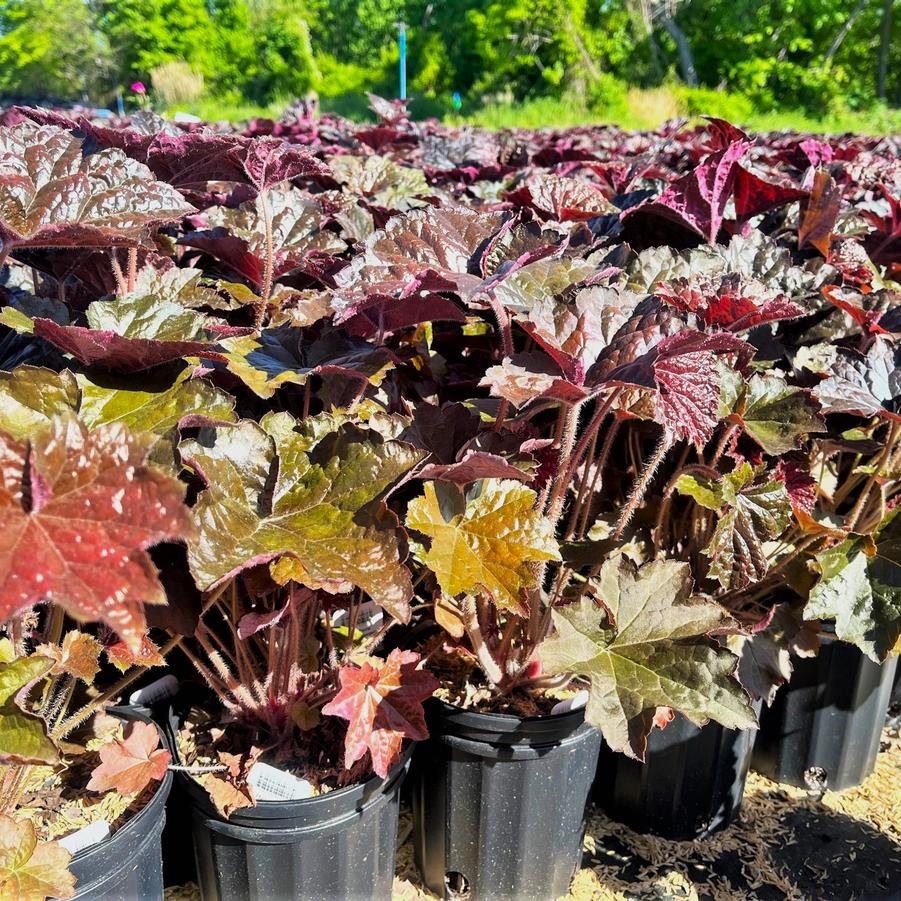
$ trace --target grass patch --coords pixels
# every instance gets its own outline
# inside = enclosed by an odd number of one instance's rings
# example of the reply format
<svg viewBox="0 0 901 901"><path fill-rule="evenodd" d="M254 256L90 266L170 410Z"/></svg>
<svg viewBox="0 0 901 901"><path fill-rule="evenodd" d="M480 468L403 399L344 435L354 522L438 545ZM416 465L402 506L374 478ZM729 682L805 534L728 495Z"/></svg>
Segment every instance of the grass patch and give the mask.
<svg viewBox="0 0 901 901"><path fill-rule="evenodd" d="M695 119L703 114L721 117L756 132L790 130L831 134L850 132L863 134L884 135L901 132L901 111L876 106L866 111L830 111L821 116L813 116L801 109L758 113L746 96L707 89L689 89L679 85L646 89L630 88L609 108L602 104L589 105L579 98L540 97L516 103L492 103L473 110L443 116L449 124L469 124L495 130L511 128L565 128L583 125L609 124L628 129L654 129L666 121L679 118ZM168 110L169 115L182 111L196 115L205 121L245 122L256 117L278 118L288 104L287 98L265 106L243 103L230 103L206 97L193 103L174 106ZM321 111L337 113L357 121L373 120L364 94L347 92L334 97L321 96ZM410 108L415 119L442 113L439 103L421 98L412 98Z"/></svg>

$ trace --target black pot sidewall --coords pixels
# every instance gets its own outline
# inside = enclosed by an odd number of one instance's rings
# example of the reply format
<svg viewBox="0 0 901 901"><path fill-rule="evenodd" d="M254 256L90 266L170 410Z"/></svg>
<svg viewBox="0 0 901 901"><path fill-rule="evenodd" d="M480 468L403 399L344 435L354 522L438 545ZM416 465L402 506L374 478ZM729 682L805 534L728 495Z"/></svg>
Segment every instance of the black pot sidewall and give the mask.
<svg viewBox="0 0 901 901"><path fill-rule="evenodd" d="M672 840L690 840L703 837L726 828L739 814L757 730L732 730L712 721L699 728L678 714L663 730L654 730L649 734L644 763L613 751L605 743L599 758L598 773L593 790L594 802L611 818L640 833L648 833ZM759 702L754 705L759 715Z"/></svg>
<svg viewBox="0 0 901 901"><path fill-rule="evenodd" d="M522 718L466 711L441 702L428 702L427 707L431 738L417 749L412 769L413 838L416 861L425 884L439 896L446 894L446 873L463 874L471 901L486 899L545 899L565 894L581 860L586 806L601 744L600 732L584 723L584 709L552 717Z"/></svg>
<svg viewBox="0 0 901 901"><path fill-rule="evenodd" d="M840 791L857 786L874 770L899 658L893 656L881 664L875 663L854 646L830 637L823 637L818 655L813 658L793 658L793 673L790 682L779 691L772 706L763 710L760 732L752 760L752 768L773 780L801 787L814 787ZM809 776L816 776L816 786L810 782Z"/></svg>

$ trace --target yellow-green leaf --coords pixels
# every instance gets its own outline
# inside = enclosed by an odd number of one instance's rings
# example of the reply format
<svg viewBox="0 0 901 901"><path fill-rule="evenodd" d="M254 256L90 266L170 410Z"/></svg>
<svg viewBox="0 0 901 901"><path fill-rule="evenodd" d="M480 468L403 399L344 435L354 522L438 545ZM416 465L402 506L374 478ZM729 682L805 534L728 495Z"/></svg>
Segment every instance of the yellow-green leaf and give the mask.
<svg viewBox="0 0 901 901"><path fill-rule="evenodd" d="M434 484L426 483L423 496L413 500L408 509L407 526L430 537L432 546L422 555L423 562L434 572L443 591L451 597L466 593L487 592L498 605L514 609L521 608L521 592L535 584L535 574L529 563L561 559L551 522L535 510L536 493L515 480L485 479L479 496L468 500L463 511L447 518L441 508Z"/></svg>
<svg viewBox="0 0 901 901"><path fill-rule="evenodd" d="M7 815L0 815L0 897L14 901L43 901L48 898L68 899L75 896L75 876L67 869L71 857L70 853L56 841L39 841L33 823L28 820L18 821Z"/></svg>

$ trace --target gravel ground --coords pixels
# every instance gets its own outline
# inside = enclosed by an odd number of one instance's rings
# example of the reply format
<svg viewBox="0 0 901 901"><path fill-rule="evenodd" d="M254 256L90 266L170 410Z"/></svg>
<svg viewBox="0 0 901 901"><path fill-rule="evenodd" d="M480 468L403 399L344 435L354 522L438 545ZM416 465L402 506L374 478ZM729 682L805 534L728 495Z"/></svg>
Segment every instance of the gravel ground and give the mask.
<svg viewBox="0 0 901 901"><path fill-rule="evenodd" d="M808 792L773 782L754 773L749 776L740 821L712 838L691 842L674 842L634 833L595 810L590 812L582 867L571 886L570 901L659 901L663 899L695 899L699 901L852 901L898 901L901 897L901 720L899 716L887 729L874 773L858 788L842 793L827 792L820 800ZM404 839L399 849L393 901L420 901L435 898L417 882L411 843ZM194 885L167 890L166 901L196 901L200 897ZM409 834L409 814L402 813L401 836Z"/></svg>

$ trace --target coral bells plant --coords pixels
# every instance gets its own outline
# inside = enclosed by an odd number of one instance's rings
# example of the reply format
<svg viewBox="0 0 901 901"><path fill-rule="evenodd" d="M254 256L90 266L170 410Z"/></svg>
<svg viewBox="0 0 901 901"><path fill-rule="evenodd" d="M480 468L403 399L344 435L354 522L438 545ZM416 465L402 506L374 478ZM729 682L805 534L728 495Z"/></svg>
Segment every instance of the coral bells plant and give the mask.
<svg viewBox="0 0 901 901"><path fill-rule="evenodd" d="M142 111L122 130L39 110L10 109L0 126L2 532L0 574L9 660L3 820L13 843L61 860L19 817L30 766L76 776L74 737L120 689L105 665L171 664L197 673L217 702L188 709L175 752L224 814L260 800L260 766L282 769L315 794L387 775L410 742L426 737L422 705L431 695L473 709L541 716L584 689L587 716L613 748L641 758L650 729L674 712L740 729L755 725L751 696L769 699L790 674L790 652L813 653L822 627L880 661L897 646L901 629L898 581L899 353L898 145L890 140L747 134L720 120L637 135L610 128L495 133L410 122L403 105L374 99L375 128L328 116L253 122L243 134L182 127ZM158 779L166 752L133 727L95 751L98 770L79 790Z"/></svg>

